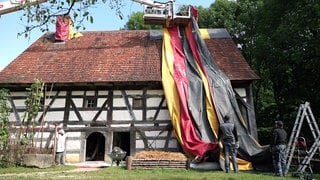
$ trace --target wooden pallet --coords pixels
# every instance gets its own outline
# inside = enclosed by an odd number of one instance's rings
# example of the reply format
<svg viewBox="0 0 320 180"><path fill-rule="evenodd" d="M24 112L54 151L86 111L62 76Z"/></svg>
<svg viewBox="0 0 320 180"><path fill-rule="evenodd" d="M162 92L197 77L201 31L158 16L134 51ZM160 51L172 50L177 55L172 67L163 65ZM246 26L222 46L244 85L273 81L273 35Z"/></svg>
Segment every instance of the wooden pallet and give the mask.
<svg viewBox="0 0 320 180"><path fill-rule="evenodd" d="M179 160L167 160L163 159L159 160L145 159L135 159L130 156L128 156L127 159L127 168L128 170L135 169L146 169L165 168L175 168L188 169L190 164L188 160L183 160L185 161Z"/></svg>

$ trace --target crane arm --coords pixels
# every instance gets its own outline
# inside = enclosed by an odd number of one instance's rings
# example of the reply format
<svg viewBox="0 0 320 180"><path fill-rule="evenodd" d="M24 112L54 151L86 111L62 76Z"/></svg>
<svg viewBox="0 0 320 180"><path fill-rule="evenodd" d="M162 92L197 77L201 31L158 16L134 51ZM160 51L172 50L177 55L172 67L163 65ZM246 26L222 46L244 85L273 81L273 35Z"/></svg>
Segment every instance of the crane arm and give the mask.
<svg viewBox="0 0 320 180"><path fill-rule="evenodd" d="M8 1L0 2L0 15L6 14L17 11L21 10L23 5L27 3L31 3L29 4L34 5L46 2L48 0L6 0Z"/></svg>
<svg viewBox="0 0 320 180"><path fill-rule="evenodd" d="M159 8L165 8L166 6L167 3L168 5L168 2L164 3L150 0L131 0L133 1L147 6ZM172 0L171 2L173 2Z"/></svg>
<svg viewBox="0 0 320 180"><path fill-rule="evenodd" d="M162 2L149 0L133 0L131 1L139 3L143 5L144 5L144 20L145 24L156 25L162 25L166 27L169 27L175 24L187 24L190 20L190 7L185 15L180 14L182 13L176 12L176 7L175 0L170 0L166 2Z"/></svg>

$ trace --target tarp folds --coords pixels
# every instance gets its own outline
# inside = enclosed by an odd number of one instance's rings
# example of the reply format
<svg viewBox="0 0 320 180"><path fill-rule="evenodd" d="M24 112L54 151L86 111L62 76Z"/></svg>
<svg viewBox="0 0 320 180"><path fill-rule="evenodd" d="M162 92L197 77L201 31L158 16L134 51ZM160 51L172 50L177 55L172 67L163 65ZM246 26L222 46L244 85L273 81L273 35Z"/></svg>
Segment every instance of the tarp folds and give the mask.
<svg viewBox="0 0 320 180"><path fill-rule="evenodd" d="M176 132L178 139L187 152L194 156L203 156L207 151L216 149L217 144L212 142L205 142L201 137L199 133L199 127L194 125L195 121L193 116L201 116L196 111L200 112L202 110L196 109L192 109L192 105L188 103L190 99L195 96L190 95L190 91L189 87L190 83L186 73L186 58L183 51L182 44L180 40L180 34L179 36L178 26L168 29L163 30L165 34L164 37L163 50L165 54L164 55L165 62L163 62L163 77L167 77L163 84L165 93L168 101L169 101L168 105L172 120L174 127L175 125ZM200 81L198 81L198 85L201 85ZM196 82L190 84L196 85ZM172 91L174 87L175 91ZM198 107L195 104L194 107Z"/></svg>
<svg viewBox="0 0 320 180"><path fill-rule="evenodd" d="M56 17L56 25L55 40L58 41L64 41L73 39L79 37L83 36L81 33L77 32L74 31L73 27L73 23L70 17L71 16L65 15L59 15L57 16Z"/></svg>
<svg viewBox="0 0 320 180"><path fill-rule="evenodd" d="M255 139L249 133L247 127L239 109L230 81L224 73L219 69L209 51L201 35L205 34L199 30L195 17L192 15L192 20L188 26L176 26L163 30L162 69L162 77L164 90L173 126L178 140L188 155L194 156L203 156L209 151L213 151L218 147L219 125L225 115L229 115L238 129L240 143L239 154L239 170L246 170L252 169L250 162L258 163L265 160L264 156L266 148L259 145ZM220 35L225 37L225 34Z"/></svg>
<svg viewBox="0 0 320 180"><path fill-rule="evenodd" d="M69 33L69 25L70 17L68 16L64 16L60 15L62 16L56 16L56 26L55 39L58 41L64 41L68 39Z"/></svg>

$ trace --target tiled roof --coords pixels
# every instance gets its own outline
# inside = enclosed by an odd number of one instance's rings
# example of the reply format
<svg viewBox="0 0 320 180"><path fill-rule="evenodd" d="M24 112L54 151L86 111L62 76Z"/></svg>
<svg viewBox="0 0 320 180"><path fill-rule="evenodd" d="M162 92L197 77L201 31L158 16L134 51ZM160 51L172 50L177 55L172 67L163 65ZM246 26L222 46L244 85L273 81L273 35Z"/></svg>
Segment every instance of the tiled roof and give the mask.
<svg viewBox="0 0 320 180"><path fill-rule="evenodd" d="M113 82L132 82L161 81L161 57L162 39L150 39L150 31L146 30L137 30L133 31L110 31L82 32L83 36L63 43L54 43L48 40L49 34L45 34L29 47L5 68L0 73L0 84L8 84L31 83L37 78L41 78L44 82L51 83L85 83L92 82L96 83ZM232 80L252 80L259 78L251 69L235 45L231 38L214 38L205 40L216 62L223 72Z"/></svg>

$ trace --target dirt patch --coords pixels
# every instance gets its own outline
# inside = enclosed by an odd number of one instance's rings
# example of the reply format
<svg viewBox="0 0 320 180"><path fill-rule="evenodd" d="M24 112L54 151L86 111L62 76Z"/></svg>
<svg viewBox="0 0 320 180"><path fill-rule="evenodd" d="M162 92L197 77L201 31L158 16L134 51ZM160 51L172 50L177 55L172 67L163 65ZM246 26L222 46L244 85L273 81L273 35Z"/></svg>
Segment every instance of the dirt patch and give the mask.
<svg viewBox="0 0 320 180"><path fill-rule="evenodd" d="M74 169L67 172L83 172L92 171L96 171L102 168L78 168Z"/></svg>

